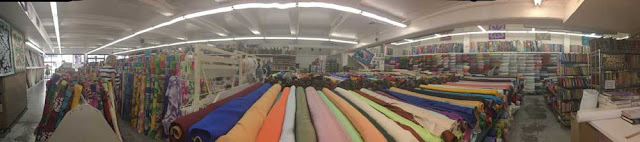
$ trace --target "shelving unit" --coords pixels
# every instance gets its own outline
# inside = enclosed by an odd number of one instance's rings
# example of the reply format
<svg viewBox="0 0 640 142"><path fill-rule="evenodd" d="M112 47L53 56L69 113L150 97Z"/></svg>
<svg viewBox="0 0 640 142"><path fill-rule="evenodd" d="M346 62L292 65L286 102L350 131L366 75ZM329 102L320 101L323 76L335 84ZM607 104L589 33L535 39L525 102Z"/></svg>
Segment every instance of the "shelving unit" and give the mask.
<svg viewBox="0 0 640 142"><path fill-rule="evenodd" d="M589 88L590 77L589 74L589 55L582 53L565 53L560 55L557 61L557 80L547 85L547 89L549 92L545 97L554 115L562 125L567 127L570 126L570 121L575 118L573 114L579 110L580 103L582 96L583 90Z"/></svg>
<svg viewBox="0 0 640 142"><path fill-rule="evenodd" d="M634 40L597 39L595 39L590 41L590 45L593 53L590 57L592 69L592 76L593 80L591 82L592 86L601 92L616 91L630 91L638 94L640 90L640 41Z"/></svg>

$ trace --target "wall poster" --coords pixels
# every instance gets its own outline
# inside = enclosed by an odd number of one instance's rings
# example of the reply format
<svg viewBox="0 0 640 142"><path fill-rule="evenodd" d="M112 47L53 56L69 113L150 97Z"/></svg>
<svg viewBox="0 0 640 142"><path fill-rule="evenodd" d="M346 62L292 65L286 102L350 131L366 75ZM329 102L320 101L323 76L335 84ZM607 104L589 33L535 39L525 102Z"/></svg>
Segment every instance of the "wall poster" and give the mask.
<svg viewBox="0 0 640 142"><path fill-rule="evenodd" d="M374 55L371 51L364 49L363 50L359 50L354 53L353 58L362 63L366 65L369 65L371 62L374 56Z"/></svg>
<svg viewBox="0 0 640 142"><path fill-rule="evenodd" d="M13 56L14 66L15 72L24 72L26 69L26 54L25 43L23 35L16 30L14 28L11 33L11 39Z"/></svg>
<svg viewBox="0 0 640 142"><path fill-rule="evenodd" d="M489 33L488 35L490 40L495 39L504 39L506 38L505 33ZM505 24L499 24L497 25L489 25L489 30L492 31L496 31L505 30Z"/></svg>
<svg viewBox="0 0 640 142"><path fill-rule="evenodd" d="M10 39L11 39L10 25L2 19L0 19L0 76L5 76L9 75L14 74L13 58L12 54L11 45Z"/></svg>

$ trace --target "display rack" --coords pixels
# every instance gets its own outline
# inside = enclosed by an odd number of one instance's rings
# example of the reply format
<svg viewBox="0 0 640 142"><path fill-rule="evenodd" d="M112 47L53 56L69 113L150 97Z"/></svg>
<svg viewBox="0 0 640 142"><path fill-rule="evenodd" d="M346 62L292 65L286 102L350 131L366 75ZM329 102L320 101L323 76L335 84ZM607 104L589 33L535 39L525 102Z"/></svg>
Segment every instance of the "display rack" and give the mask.
<svg viewBox="0 0 640 142"><path fill-rule="evenodd" d="M550 84L547 88L548 92L545 98L555 116L561 124L568 127L572 119L575 119L573 114L579 110L580 103L582 96L583 89L588 89L589 79L589 54L579 53L564 53L559 56L557 68L557 80Z"/></svg>
<svg viewBox="0 0 640 142"><path fill-rule="evenodd" d="M590 41L590 47L592 47L592 54L590 55L591 75L592 78L591 83L593 87L601 92L622 91L626 91L635 92L637 95L640 91L640 79L638 75L640 72L640 40L619 40L602 38L600 39L595 39Z"/></svg>

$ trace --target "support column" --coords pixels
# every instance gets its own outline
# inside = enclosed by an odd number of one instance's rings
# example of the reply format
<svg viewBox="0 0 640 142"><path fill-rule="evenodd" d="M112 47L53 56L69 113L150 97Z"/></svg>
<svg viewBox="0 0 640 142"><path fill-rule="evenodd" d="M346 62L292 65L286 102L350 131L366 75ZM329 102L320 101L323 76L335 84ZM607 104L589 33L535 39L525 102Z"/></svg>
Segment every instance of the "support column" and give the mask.
<svg viewBox="0 0 640 142"><path fill-rule="evenodd" d="M472 35L466 34L468 35L464 35L464 39L463 43L464 47L463 49L463 53L469 53L470 51L470 47L471 43L470 36Z"/></svg>
<svg viewBox="0 0 640 142"><path fill-rule="evenodd" d="M564 53L569 53L570 51L570 47L571 41L570 36L566 35L564 35L563 50Z"/></svg>

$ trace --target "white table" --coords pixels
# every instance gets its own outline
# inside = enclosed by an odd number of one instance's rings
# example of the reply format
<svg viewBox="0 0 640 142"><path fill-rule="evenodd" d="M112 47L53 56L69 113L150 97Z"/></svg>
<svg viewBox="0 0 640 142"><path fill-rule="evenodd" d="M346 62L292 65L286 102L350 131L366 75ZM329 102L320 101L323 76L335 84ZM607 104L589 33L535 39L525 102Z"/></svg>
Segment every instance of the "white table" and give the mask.
<svg viewBox="0 0 640 142"><path fill-rule="evenodd" d="M638 135L629 139L624 138L636 132L640 131L640 125L632 125L629 123L625 121L620 118L613 118L611 119L607 119L591 121L588 123L590 124L601 133L607 137L611 140L615 142L640 142L640 135Z"/></svg>

